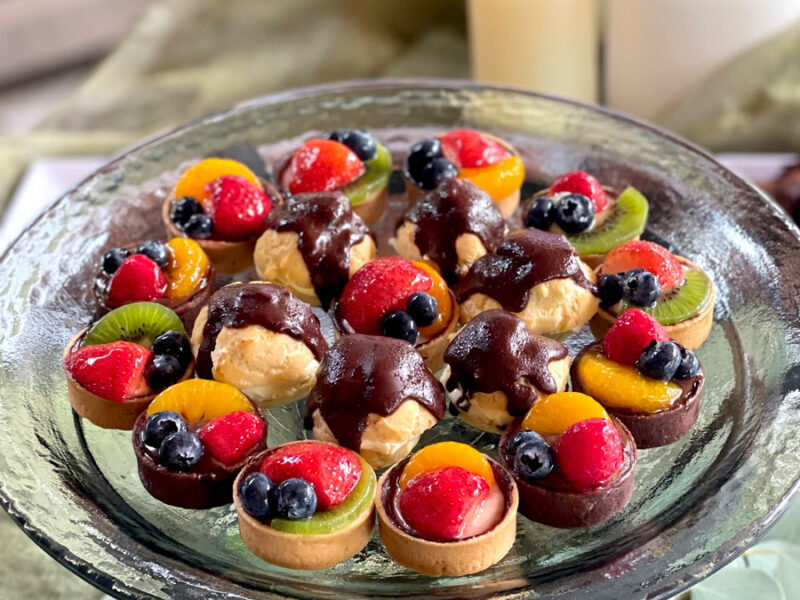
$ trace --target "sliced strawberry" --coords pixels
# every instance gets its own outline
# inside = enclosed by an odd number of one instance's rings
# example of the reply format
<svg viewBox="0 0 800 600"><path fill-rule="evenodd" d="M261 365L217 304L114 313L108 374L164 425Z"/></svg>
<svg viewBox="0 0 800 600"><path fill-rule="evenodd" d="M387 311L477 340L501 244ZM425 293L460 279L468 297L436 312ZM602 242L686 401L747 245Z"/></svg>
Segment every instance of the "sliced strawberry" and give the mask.
<svg viewBox="0 0 800 600"><path fill-rule="evenodd" d="M399 502L399 510L404 520L420 537L431 540L452 540L460 537L469 521L490 493L489 485L483 478L461 467L451 466L421 474L414 478L400 495Z"/></svg>
<svg viewBox="0 0 800 600"><path fill-rule="evenodd" d="M492 165L500 162L509 156L508 150L494 140L479 132L467 129L451 130L440 138L443 153L446 158L457 165L464 168L474 168Z"/></svg>
<svg viewBox="0 0 800 600"><path fill-rule="evenodd" d="M330 191L338 190L358 178L364 171L364 164L353 151L343 144L332 140L318 139L312 139L305 142L293 156L291 162L291 171L292 175L289 185L290 192L294 194L302 193Z"/></svg>
<svg viewBox="0 0 800 600"><path fill-rule="evenodd" d="M134 254L126 258L114 274L110 282L107 301L107 305L112 308L133 302L144 301L153 301L164 297L167 287L167 281L161 269L153 260L142 254Z"/></svg>
<svg viewBox="0 0 800 600"><path fill-rule="evenodd" d="M214 221L214 233L225 240L234 240L248 238L259 234L263 231L265 218L272 209L272 204L269 198L260 188L241 176L226 175L218 178L206 185L206 191L211 201L204 204L208 214Z"/></svg>
<svg viewBox="0 0 800 600"><path fill-rule="evenodd" d="M347 321L357 333L376 335L380 333L381 318L391 310L404 310L408 299L413 293L430 290L433 286L433 279L423 269L400 257L385 257L370 261L355 273L345 286L339 302L339 316Z"/></svg>
<svg viewBox="0 0 800 600"><path fill-rule="evenodd" d="M627 309L618 319L605 335L602 344L603 353L610 359L616 362L627 365L634 365L641 355L643 350L653 341L668 341L669 337L663 327L655 318L639 309Z"/></svg>
<svg viewBox="0 0 800 600"><path fill-rule="evenodd" d="M550 193L554 194L562 192L567 192L581 194L589 198L594 204L596 213L605 209L608 204L608 199L605 191L599 181L591 175L582 171L575 171L560 176L553 184L550 188Z"/></svg>
<svg viewBox="0 0 800 600"><path fill-rule="evenodd" d="M65 368L78 383L91 392L107 400L118 402L149 393L144 373L145 367L153 357L153 353L148 349L131 342L117 341L107 344L85 346L70 354L65 361Z"/></svg>
<svg viewBox="0 0 800 600"><path fill-rule="evenodd" d="M624 457L620 436L615 426L606 419L593 418L578 422L569 427L562 435L555 449L557 467L564 478L579 490L587 490L596 488L609 482L621 467Z"/></svg>
<svg viewBox="0 0 800 600"><path fill-rule="evenodd" d="M327 510L343 502L360 479L362 470L359 459L353 452L337 446L308 442L299 442L279 448L264 459L261 469L276 485L289 478L304 479L312 484L317 495L317 510Z"/></svg>
<svg viewBox="0 0 800 600"><path fill-rule="evenodd" d="M238 462L248 454L258 443L262 439L264 432L264 422L254 414L242 411L236 411L209 421L198 433L201 440L209 452L221 462L228 465Z"/></svg>
<svg viewBox="0 0 800 600"><path fill-rule="evenodd" d="M601 273L625 273L636 268L641 268L653 274L658 278L662 291L676 286L682 283L684 279L683 270L680 263L675 256L662 246L651 242L639 240L631 240L619 246L608 253L601 267Z"/></svg>

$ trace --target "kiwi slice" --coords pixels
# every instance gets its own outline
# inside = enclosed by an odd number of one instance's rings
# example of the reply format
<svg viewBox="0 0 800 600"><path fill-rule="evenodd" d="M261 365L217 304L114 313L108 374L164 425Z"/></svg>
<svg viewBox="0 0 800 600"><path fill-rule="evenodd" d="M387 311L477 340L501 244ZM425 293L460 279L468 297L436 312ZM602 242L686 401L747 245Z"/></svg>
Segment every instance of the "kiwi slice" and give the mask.
<svg viewBox="0 0 800 600"><path fill-rule="evenodd" d="M351 206L357 206L365 202L368 196L381 189L387 186L392 172L392 159L390 153L383 145L376 143L377 149L375 156L365 162L365 172L356 180L344 188L343 192L351 202Z"/></svg>
<svg viewBox="0 0 800 600"><path fill-rule="evenodd" d="M278 518L271 520L271 527L280 531L297 534L328 534L341 530L368 509L374 498L376 486L376 476L373 469L361 458L362 474L356 485L342 503L326 511L318 512L308 519L300 520L291 520Z"/></svg>
<svg viewBox="0 0 800 600"><path fill-rule="evenodd" d="M655 317L661 324L667 326L679 323L698 315L707 305L711 296L712 284L704 272L696 269L691 269L685 272L685 278L682 285L671 288L660 295L654 306L650 307L637 307L623 300L620 307L620 314L629 308L639 308Z"/></svg>
<svg viewBox="0 0 800 600"><path fill-rule="evenodd" d="M633 187L628 187L618 196L612 212L600 226L593 230L576 234L566 234L567 238L581 256L596 254L604 254L625 242L635 238L643 233L647 221L648 211L648 202L644 195Z"/></svg>
<svg viewBox="0 0 800 600"><path fill-rule="evenodd" d="M130 341L149 348L155 338L167 331L172 330L186 334L185 328L176 313L161 304L150 302L136 302L119 307L113 310L94 323L87 333L84 339L84 346L109 343L117 341Z"/></svg>

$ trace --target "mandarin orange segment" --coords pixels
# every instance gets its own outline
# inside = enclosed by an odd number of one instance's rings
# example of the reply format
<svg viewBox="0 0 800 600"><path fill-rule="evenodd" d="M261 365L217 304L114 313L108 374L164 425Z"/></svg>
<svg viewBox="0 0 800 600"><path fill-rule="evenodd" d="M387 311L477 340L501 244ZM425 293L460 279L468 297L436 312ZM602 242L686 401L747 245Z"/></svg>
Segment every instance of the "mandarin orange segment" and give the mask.
<svg viewBox="0 0 800 600"><path fill-rule="evenodd" d="M646 412L653 412L667 408L682 395L682 388L676 384L645 377L635 367L620 364L610 360L601 353L599 349L592 349L579 358L576 368L583 388L601 403L609 407L629 409Z"/></svg>
<svg viewBox="0 0 800 600"><path fill-rule="evenodd" d="M452 318L453 310L453 304L449 289L446 283L437 269L426 262L410 261L416 266L424 270L433 280L433 286L427 292L437 300L438 310L437 318L431 325L419 328L419 333L425 338L432 339L447 327Z"/></svg>
<svg viewBox="0 0 800 600"><path fill-rule="evenodd" d="M262 186L257 176L246 165L230 159L209 158L200 161L187 169L177 182L174 192L174 198L180 198L186 196L190 196L201 202L205 201L208 197L206 185L224 175L242 176L261 190Z"/></svg>
<svg viewBox="0 0 800 600"><path fill-rule="evenodd" d="M493 165L475 168L463 168L459 170L458 177L469 181L485 191L496 201L505 198L520 188L525 176L524 164L519 156L513 155L508 158Z"/></svg>
<svg viewBox="0 0 800 600"><path fill-rule="evenodd" d="M252 405L246 396L232 385L211 380L195 379L190 379L172 386L159 393L148 407L147 412L148 417L154 413L164 410L172 410L181 415L187 422L192 423L211 420L235 412L253 412Z"/></svg>
<svg viewBox="0 0 800 600"><path fill-rule="evenodd" d="M173 238L166 243L169 261L164 273L168 283L166 294L167 298L177 300L188 298L207 277L210 264L208 257L199 244L191 238Z"/></svg>
<svg viewBox="0 0 800 600"><path fill-rule="evenodd" d="M542 435L557 435L561 434L574 424L589 419L596 418L609 419L605 409L592 397L582 393L572 392L559 392L541 398L535 402L525 417L521 426L521 430L532 430Z"/></svg>
<svg viewBox="0 0 800 600"><path fill-rule="evenodd" d="M450 466L458 466L483 478L491 486L496 484L493 469L486 457L477 450L465 444L451 441L447 441L430 445L420 450L409 459L399 479L400 488L405 488L410 481L419 474Z"/></svg>

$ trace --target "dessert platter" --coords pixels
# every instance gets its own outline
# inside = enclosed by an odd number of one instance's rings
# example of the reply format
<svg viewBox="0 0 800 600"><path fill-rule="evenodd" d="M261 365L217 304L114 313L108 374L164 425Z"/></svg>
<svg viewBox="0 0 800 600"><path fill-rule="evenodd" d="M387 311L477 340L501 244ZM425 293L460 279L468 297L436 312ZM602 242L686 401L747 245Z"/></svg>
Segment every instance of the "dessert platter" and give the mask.
<svg viewBox="0 0 800 600"><path fill-rule="evenodd" d="M526 93L457 82L356 82L262 98L152 140L109 163L50 208L18 240L0 262L0 502L27 533L65 566L113 595L125 598L572 598L669 597L713 572L759 538L796 494L800 477L800 347L795 285L800 273L798 233L765 197L700 151L655 129L598 109Z"/></svg>

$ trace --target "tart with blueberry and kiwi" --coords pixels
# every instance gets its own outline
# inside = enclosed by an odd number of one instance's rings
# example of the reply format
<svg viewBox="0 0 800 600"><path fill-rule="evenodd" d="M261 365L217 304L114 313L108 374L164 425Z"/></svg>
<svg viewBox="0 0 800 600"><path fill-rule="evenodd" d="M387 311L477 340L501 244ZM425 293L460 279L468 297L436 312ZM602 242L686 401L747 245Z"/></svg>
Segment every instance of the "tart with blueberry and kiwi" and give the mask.
<svg viewBox="0 0 800 600"><path fill-rule="evenodd" d="M162 208L162 218L169 237L187 237L195 240L203 249L219 273L232 274L248 269L253 265L253 253L256 241L265 228L265 219L275 205L282 203L281 195L270 183L256 176L248 167L234 160L217 158L207 158L196 163L184 171L171 194L166 199Z"/></svg>
<svg viewBox="0 0 800 600"><path fill-rule="evenodd" d="M340 334L356 333L370 335L382 335L407 341L418 351L431 371L437 371L443 367L442 355L458 325L459 317L459 307L454 295L443 278L436 269L428 263L411 261L398 257L381 257L368 262L350 278L333 310L333 320Z"/></svg>
<svg viewBox="0 0 800 600"><path fill-rule="evenodd" d="M205 509L231 503L233 481L248 459L266 448L267 422L257 406L233 386L213 381L191 379L174 385L161 392L138 418L133 429L133 446L137 461L139 477L144 487L153 497L167 504L192 509Z"/></svg>
<svg viewBox="0 0 800 600"><path fill-rule="evenodd" d="M459 576L479 572L498 562L508 553L515 540L519 495L512 476L504 467L466 444L449 441L427 446L392 467L382 475L379 481L376 502L381 540L390 556L399 563L422 574L434 576Z"/></svg>
<svg viewBox="0 0 800 600"><path fill-rule="evenodd" d="M606 412L600 404L588 395L575 392L561 392L537 400L525 416L514 421L502 435L498 449L500 463L511 471L519 488L521 514L534 521L558 528L586 527L606 521L620 511L630 500L634 485L634 471L637 455L637 447L630 433L622 422Z"/></svg>
<svg viewBox="0 0 800 600"><path fill-rule="evenodd" d="M373 234L359 216L352 211L350 201L339 191L293 195L284 205L276 207L268 216L266 229L257 242L254 257L256 269L260 279L283 285L304 301L327 310L339 295L352 274L375 257L377 248Z"/></svg>
<svg viewBox="0 0 800 600"><path fill-rule="evenodd" d="M170 309L160 304L148 302L135 302L112 310L89 327L82 330L71 340L63 352L62 363L66 376L69 399L73 409L78 415L103 428L130 430L139 415L153 399L157 392L191 375L194 365L190 344L180 318Z"/></svg>
<svg viewBox="0 0 800 600"><path fill-rule="evenodd" d="M251 459L234 483L234 500L242 541L255 555L272 564L295 569L318 569L330 567L353 556L362 550L371 538L374 527L374 500L376 488L376 476L369 464L351 450L316 441L298 441L275 447Z"/></svg>
<svg viewBox="0 0 800 600"><path fill-rule="evenodd" d="M505 218L511 215L519 204L521 187L525 176L525 168L516 150L508 143L488 134L468 129L457 129L417 143L409 151L403 171L410 204L414 203L421 195L434 189L446 179L458 178L468 180L490 195Z"/></svg>
<svg viewBox="0 0 800 600"><path fill-rule="evenodd" d="M353 334L343 336L326 352L316 382L307 399L305 427L312 430L314 439L337 444L357 452L374 468L385 467L406 456L426 430L434 426L445 415L446 401L443 386L426 367L420 355L405 341L387 337Z"/></svg>
<svg viewBox="0 0 800 600"><path fill-rule="evenodd" d="M675 442L689 432L697 420L704 377L702 366L693 352L670 339L665 329L652 316L637 309L628 309L609 329L602 341L591 344L582 350L574 361L571 373L573 389L589 394L604 406L606 410L626 425L640 449L666 445Z"/></svg>
<svg viewBox="0 0 800 600"><path fill-rule="evenodd" d="M186 328L191 328L200 309L207 301L213 289L215 272L206 254L197 242L188 238L174 238L164 243L154 240L149 240L125 247L113 248L104 253L94 281L94 294L99 313L104 314L109 310L132 302L150 301L165 305L180 317Z"/></svg>
<svg viewBox="0 0 800 600"><path fill-rule="evenodd" d="M369 225L378 220L386 210L388 182L392 171L392 159L388 150L366 131L358 129L348 130L337 130L324 135L306 140L301 147L276 164L275 179L283 192L292 195L307 193L340 191L349 199L353 211Z"/></svg>
<svg viewBox="0 0 800 600"><path fill-rule="evenodd" d="M444 359L449 369L446 384L452 407L459 417L471 425L488 432L501 433L514 418L524 416L536 400L546 395L565 390L569 378L570 358L566 348L558 342L529 332L523 321L516 316L503 310L496 309L482 312L459 331L445 352Z"/></svg>
<svg viewBox="0 0 800 600"><path fill-rule="evenodd" d="M467 323L486 310L501 308L520 317L531 332L546 335L564 334L578 329L596 313L598 305L595 274L580 258L564 236L535 229L527 229L510 234L502 241L496 250L478 259L463 278L453 288L460 304L462 323Z"/></svg>
<svg viewBox="0 0 800 600"><path fill-rule="evenodd" d="M662 246L649 241L630 241L610 252L597 271L598 277L598 289L601 300L597 318L593 324L594 333L601 337L607 327L629 308L636 307L656 318L664 327L669 337L688 349L697 349L707 338L713 324L713 309L716 293L713 281L702 268L685 258L674 255Z"/></svg>
<svg viewBox="0 0 800 600"><path fill-rule="evenodd" d="M536 194L526 204L523 218L524 226L564 234L577 251L583 261L594 269L601 263L607 253L624 242L638 238L644 231L648 215L648 200L631 185L618 194L609 188L605 188L591 175L581 170L562 175L548 188Z"/></svg>
<svg viewBox="0 0 800 600"><path fill-rule="evenodd" d="M232 283L220 289L213 294L207 306L202 308L196 320L191 337L192 347L197 359L196 372L198 377L231 384L260 405L267 408L288 404L305 396L315 383L318 368L328 345L322 334L319 322L309 305L296 297L285 287L262 282Z"/></svg>

